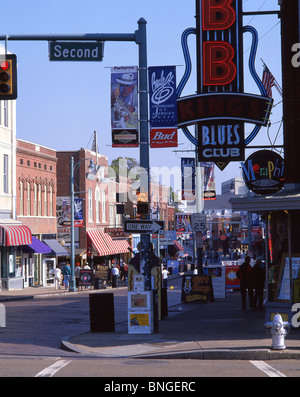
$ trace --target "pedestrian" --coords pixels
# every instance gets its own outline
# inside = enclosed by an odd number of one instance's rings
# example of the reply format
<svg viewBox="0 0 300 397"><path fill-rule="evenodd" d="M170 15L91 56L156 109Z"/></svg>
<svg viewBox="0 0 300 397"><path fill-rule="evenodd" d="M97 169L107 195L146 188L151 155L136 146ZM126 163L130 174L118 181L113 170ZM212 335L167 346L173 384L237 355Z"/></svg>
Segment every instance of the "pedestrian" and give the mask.
<svg viewBox="0 0 300 397"><path fill-rule="evenodd" d="M76 286L78 288L79 285L80 273L81 270L80 263L77 263L75 269Z"/></svg>
<svg viewBox="0 0 300 397"><path fill-rule="evenodd" d="M68 289L71 276L71 268L69 263L67 262L65 266L63 267L62 272L62 273L64 277L65 290L67 290Z"/></svg>
<svg viewBox="0 0 300 397"><path fill-rule="evenodd" d="M242 302L242 307L245 311L246 307L246 303L247 291L248 290L249 303L250 307L254 307L253 296L253 270L250 264L251 258L248 256L246 256L243 263L240 266L236 274L237 277L240 281L240 287Z"/></svg>
<svg viewBox="0 0 300 397"><path fill-rule="evenodd" d="M120 274L119 271L118 267L115 264L112 268L111 272L112 278L112 288L114 288L118 287L118 283L119 275Z"/></svg>
<svg viewBox="0 0 300 397"><path fill-rule="evenodd" d="M261 260L257 259L253 268L254 290L255 288L254 303L254 308L257 308L257 302L258 304L258 309L262 309L263 307L263 297L265 278L265 272L263 268L261 266Z"/></svg>
<svg viewBox="0 0 300 397"><path fill-rule="evenodd" d="M168 280L168 275L170 274L166 267L167 266L164 266L162 272L162 286L163 288L167 288Z"/></svg>
<svg viewBox="0 0 300 397"><path fill-rule="evenodd" d="M61 269L58 267L56 267L54 271L54 277L55 289L60 289L61 287Z"/></svg>
<svg viewBox="0 0 300 397"><path fill-rule="evenodd" d="M83 268L85 270L91 270L91 268L88 263L89 262L85 262L85 264Z"/></svg>

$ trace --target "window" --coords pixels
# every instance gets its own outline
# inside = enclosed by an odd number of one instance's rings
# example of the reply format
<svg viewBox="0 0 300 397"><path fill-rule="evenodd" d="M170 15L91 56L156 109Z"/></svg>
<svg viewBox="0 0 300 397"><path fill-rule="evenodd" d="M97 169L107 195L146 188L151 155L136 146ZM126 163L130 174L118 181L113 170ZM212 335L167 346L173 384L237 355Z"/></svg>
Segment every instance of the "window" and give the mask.
<svg viewBox="0 0 300 397"><path fill-rule="evenodd" d="M20 164L23 164L23 159L20 159Z"/></svg>
<svg viewBox="0 0 300 397"><path fill-rule="evenodd" d="M36 182L34 185L34 216L37 216L37 212L38 200L38 188Z"/></svg>
<svg viewBox="0 0 300 397"><path fill-rule="evenodd" d="M34 166L36 169L37 165L37 162L34 162Z"/></svg>
<svg viewBox="0 0 300 397"><path fill-rule="evenodd" d="M3 160L3 192L7 194L8 194L8 155L4 155Z"/></svg>
<svg viewBox="0 0 300 397"><path fill-rule="evenodd" d="M20 216L23 216L24 196L24 185L23 181L20 181Z"/></svg>
<svg viewBox="0 0 300 397"><path fill-rule="evenodd" d="M44 197L44 216L48 216L48 197L47 186L45 186Z"/></svg>
<svg viewBox="0 0 300 397"><path fill-rule="evenodd" d="M105 191L102 191L102 222L105 223L106 223L106 196Z"/></svg>
<svg viewBox="0 0 300 397"><path fill-rule="evenodd" d="M114 205L110 205L109 208L109 225L111 226L115 226L114 211Z"/></svg>
<svg viewBox="0 0 300 397"><path fill-rule="evenodd" d="M4 106L3 110L4 116L4 126L7 127L8 127L8 101L6 100L3 101Z"/></svg>
<svg viewBox="0 0 300 397"><path fill-rule="evenodd" d="M38 216L41 216L42 214L41 208L42 206L42 197L41 184L39 184L38 187Z"/></svg>
<svg viewBox="0 0 300 397"><path fill-rule="evenodd" d="M31 195L30 186L30 182L27 182L27 216L30 216L31 214Z"/></svg>
<svg viewBox="0 0 300 397"><path fill-rule="evenodd" d="M88 222L93 222L93 189L89 188L88 191Z"/></svg>
<svg viewBox="0 0 300 397"><path fill-rule="evenodd" d="M96 210L95 208L96 212L96 223L100 223L100 192L97 188L95 194L96 195L95 200Z"/></svg>
<svg viewBox="0 0 300 397"><path fill-rule="evenodd" d="M49 186L49 191L50 207L50 214L49 214L52 218L53 214L53 187L51 186Z"/></svg>
<svg viewBox="0 0 300 397"><path fill-rule="evenodd" d="M27 160L27 166L30 166L30 160Z"/></svg>

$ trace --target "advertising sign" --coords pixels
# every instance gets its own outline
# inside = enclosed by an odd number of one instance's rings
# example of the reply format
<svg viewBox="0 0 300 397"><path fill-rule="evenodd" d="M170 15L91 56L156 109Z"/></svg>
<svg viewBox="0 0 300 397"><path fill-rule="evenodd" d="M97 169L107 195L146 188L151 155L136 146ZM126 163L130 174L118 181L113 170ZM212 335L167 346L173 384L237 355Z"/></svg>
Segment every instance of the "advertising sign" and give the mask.
<svg viewBox="0 0 300 397"><path fill-rule="evenodd" d="M115 67L111 68L111 115L112 137L112 147L138 147L138 75L136 66L130 66L128 67Z"/></svg>
<svg viewBox="0 0 300 397"><path fill-rule="evenodd" d="M181 158L181 163L182 185L182 200L192 201L195 200L195 169L196 165L195 162L195 158Z"/></svg>
<svg viewBox="0 0 300 397"><path fill-rule="evenodd" d="M176 222L175 227L176 233L190 233L192 232L191 219L192 214L182 213L183 214L179 213L175 215Z"/></svg>
<svg viewBox="0 0 300 397"><path fill-rule="evenodd" d="M284 182L284 161L282 157L274 151L268 150L260 150L250 155L244 163L242 163L243 178L246 185L249 189L255 193L263 195L275 193L283 188Z"/></svg>
<svg viewBox="0 0 300 397"><path fill-rule="evenodd" d="M176 66L157 66L157 67L148 67L149 79L150 113L150 134L151 138L150 143L150 148L165 147L177 147L177 106L176 83Z"/></svg>
<svg viewBox="0 0 300 397"><path fill-rule="evenodd" d="M193 302L199 300L207 302L207 301L212 300L213 293L212 286L212 281L210 275L195 275L191 276L183 276L182 293L182 302Z"/></svg>

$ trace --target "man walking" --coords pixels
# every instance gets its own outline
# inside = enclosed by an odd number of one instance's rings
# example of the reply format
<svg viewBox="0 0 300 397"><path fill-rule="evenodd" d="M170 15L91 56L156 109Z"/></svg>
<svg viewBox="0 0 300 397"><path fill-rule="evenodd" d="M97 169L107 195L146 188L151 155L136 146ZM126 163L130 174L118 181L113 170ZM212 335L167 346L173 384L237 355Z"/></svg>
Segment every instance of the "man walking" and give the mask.
<svg viewBox="0 0 300 397"><path fill-rule="evenodd" d="M64 278L65 290L67 290L68 289L71 276L71 268L69 263L67 262L65 266L63 267L62 271Z"/></svg>
<svg viewBox="0 0 300 397"><path fill-rule="evenodd" d="M250 307L254 307L253 298L253 270L250 264L251 257L247 256L246 256L244 261L240 267L239 268L236 274L237 277L240 281L240 287L242 302L242 307L245 311L246 307L246 299L247 291L248 289L249 303Z"/></svg>

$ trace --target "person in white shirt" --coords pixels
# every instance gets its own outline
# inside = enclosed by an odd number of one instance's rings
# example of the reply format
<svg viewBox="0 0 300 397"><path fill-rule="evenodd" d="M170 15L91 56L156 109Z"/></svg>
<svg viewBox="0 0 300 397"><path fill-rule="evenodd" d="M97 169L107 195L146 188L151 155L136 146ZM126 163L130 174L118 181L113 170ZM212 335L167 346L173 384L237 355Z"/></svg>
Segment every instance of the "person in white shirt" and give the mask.
<svg viewBox="0 0 300 397"><path fill-rule="evenodd" d="M170 274L165 266L164 265L162 272L162 281L163 285L162 286L163 288L167 288L168 275Z"/></svg>

